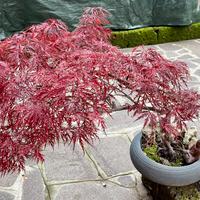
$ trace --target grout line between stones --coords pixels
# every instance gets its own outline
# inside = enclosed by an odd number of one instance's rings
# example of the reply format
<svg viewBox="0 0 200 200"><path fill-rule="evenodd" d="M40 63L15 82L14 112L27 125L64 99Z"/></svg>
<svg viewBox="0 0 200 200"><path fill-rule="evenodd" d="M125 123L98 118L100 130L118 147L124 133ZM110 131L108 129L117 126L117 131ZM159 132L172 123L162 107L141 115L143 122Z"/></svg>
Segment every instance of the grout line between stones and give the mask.
<svg viewBox="0 0 200 200"><path fill-rule="evenodd" d="M44 164L43 163L39 163L38 166L39 170L41 174L41 176L43 180L43 182L45 186L47 194L47 196L46 200L52 200L51 197L50 192L48 186L48 184L46 182L45 177L46 179Z"/></svg>
<svg viewBox="0 0 200 200"><path fill-rule="evenodd" d="M14 195L16 191L10 187L1 187L0 185L0 191L9 193Z"/></svg>
<svg viewBox="0 0 200 200"><path fill-rule="evenodd" d="M128 172L121 173L111 176L107 177L102 179L103 178L95 179L90 179L86 180L88 179L82 180L69 180L61 181L55 182L57 181L51 181L47 183L49 187L50 186L58 185L71 184L81 183L88 182L100 182L109 181L111 179L124 176L131 175L135 175L136 172L132 171L130 171Z"/></svg>
<svg viewBox="0 0 200 200"><path fill-rule="evenodd" d="M136 187L135 188L137 193L139 197L139 200L143 200L142 196L141 196L139 191L137 187L138 183L138 181L136 177L135 178L135 183Z"/></svg>
<svg viewBox="0 0 200 200"><path fill-rule="evenodd" d="M130 189L136 189L136 183L135 186L125 186L115 181L111 180L107 180L107 181L119 186L123 188ZM138 192L137 191L137 193L138 193Z"/></svg>
<svg viewBox="0 0 200 200"><path fill-rule="evenodd" d="M104 172L102 168L101 170L101 168L98 164L94 157L92 155L88 150L85 150L85 152L88 157L93 164L98 174L98 176L99 176L103 179L107 178L107 176L105 172Z"/></svg>

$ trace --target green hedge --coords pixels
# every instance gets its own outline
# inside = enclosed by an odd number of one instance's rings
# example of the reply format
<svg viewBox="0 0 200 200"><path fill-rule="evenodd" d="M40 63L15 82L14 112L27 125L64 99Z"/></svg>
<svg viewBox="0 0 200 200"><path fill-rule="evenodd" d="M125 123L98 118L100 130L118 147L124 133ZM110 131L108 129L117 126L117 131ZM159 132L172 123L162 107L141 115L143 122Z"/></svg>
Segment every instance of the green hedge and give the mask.
<svg viewBox="0 0 200 200"><path fill-rule="evenodd" d="M121 48L132 47L140 45L145 45L163 43L191 39L200 38L200 23L195 23L189 26L175 27L166 27L162 26L158 27L150 27L137 29L133 30L123 31L113 31L111 40L112 44L121 47Z"/></svg>

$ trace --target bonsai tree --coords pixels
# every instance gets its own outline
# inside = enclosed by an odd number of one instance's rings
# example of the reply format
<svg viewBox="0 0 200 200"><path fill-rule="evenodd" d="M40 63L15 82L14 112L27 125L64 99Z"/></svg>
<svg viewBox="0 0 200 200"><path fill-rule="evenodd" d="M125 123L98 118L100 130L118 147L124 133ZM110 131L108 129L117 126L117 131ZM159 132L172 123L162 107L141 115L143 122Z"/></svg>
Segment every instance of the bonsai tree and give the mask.
<svg viewBox="0 0 200 200"><path fill-rule="evenodd" d="M184 62L170 61L164 58L153 49L147 49L143 47L135 47L130 55L125 55L116 47L110 44L111 31L103 26L109 23L107 20L108 12L101 8L87 8L84 12L75 31L69 32L65 24L59 20L50 19L39 25L35 25L0 42L0 164L0 171L3 175L10 172L24 170L26 158L38 161L45 161L41 150L47 145L53 145L61 140L65 143L80 144L84 149L84 143L91 143L100 128L106 129L103 114L109 114L113 111L126 109L133 116L144 119L144 127L149 126L155 129L159 126L161 130L163 140L167 145L169 151L173 154L173 149L171 142L176 140L186 128L186 121L195 119L198 115L200 106L199 101L200 97L198 93L187 88L187 82L189 78L188 68ZM117 95L127 99L127 104L116 107L114 101Z"/></svg>

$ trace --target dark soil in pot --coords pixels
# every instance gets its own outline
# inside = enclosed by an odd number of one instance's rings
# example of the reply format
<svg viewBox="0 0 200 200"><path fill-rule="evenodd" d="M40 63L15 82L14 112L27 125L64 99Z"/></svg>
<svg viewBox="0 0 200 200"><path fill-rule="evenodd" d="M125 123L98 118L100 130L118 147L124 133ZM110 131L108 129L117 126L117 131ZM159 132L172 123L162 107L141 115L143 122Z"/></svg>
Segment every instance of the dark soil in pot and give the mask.
<svg viewBox="0 0 200 200"><path fill-rule="evenodd" d="M151 127L147 127L142 130L142 132L141 147L145 154L151 159L161 164L163 164L169 166L185 166L190 164L198 160L200 156L200 140L198 140L196 128L192 127L186 131L182 131L179 136L175 135L167 135L163 134L159 128L155 129L151 129Z"/></svg>

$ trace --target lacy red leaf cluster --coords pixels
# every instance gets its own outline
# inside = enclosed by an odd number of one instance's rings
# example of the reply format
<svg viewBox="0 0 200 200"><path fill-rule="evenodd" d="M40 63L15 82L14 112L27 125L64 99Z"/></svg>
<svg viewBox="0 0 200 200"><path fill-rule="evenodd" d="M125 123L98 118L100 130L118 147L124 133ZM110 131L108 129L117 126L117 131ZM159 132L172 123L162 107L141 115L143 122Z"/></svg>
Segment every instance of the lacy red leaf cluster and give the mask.
<svg viewBox="0 0 200 200"><path fill-rule="evenodd" d="M171 134L177 134L177 128L182 128L187 120L191 120L198 116L199 106L199 94L188 89L186 85L189 75L187 65L181 62L167 60L154 50L141 47L134 48L130 55L125 55L116 47L112 46L109 42L111 31L103 26L108 24L107 18L108 12L101 8L87 8L83 14L75 31L69 32L65 24L58 20L50 19L39 25L35 25L0 42L0 168L0 173L5 174L10 172L23 170L26 159L33 159L37 161L43 161L42 149L48 144L53 145L61 140L73 143L79 142L83 148L84 142L89 142L96 136L98 127L106 128L102 113L109 114L112 110L110 103L115 95L120 95L129 100L127 107L128 111L133 111L133 115L145 119L145 125L157 126L158 121L165 132Z"/></svg>

